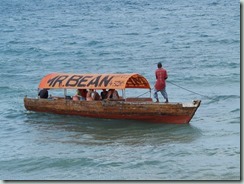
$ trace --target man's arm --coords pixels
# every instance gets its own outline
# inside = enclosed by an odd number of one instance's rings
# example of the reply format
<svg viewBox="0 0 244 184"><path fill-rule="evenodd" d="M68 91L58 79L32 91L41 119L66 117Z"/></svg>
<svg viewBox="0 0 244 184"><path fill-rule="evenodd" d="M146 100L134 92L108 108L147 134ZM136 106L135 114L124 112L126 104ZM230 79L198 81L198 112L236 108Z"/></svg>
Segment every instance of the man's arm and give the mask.
<svg viewBox="0 0 244 184"><path fill-rule="evenodd" d="M168 77L167 72L165 69L165 81Z"/></svg>

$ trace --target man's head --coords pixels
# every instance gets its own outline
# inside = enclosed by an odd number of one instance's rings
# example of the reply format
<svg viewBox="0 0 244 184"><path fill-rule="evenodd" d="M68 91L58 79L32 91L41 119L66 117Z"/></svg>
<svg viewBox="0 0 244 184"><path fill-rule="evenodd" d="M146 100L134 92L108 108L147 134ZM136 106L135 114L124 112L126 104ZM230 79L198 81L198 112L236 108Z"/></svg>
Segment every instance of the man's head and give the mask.
<svg viewBox="0 0 244 184"><path fill-rule="evenodd" d="M157 68L162 68L162 66L161 62L158 62L157 66L159 67Z"/></svg>

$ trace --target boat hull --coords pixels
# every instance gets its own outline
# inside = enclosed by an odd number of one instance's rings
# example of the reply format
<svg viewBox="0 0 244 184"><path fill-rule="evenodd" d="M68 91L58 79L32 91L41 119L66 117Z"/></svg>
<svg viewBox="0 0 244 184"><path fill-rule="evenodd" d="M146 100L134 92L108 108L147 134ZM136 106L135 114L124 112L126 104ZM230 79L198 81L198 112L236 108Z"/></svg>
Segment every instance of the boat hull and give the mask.
<svg viewBox="0 0 244 184"><path fill-rule="evenodd" d="M181 103L161 103L145 102L137 101L133 102L121 101L75 101L67 99L40 99L30 98L24 97L24 104L26 109L31 111L52 113L56 114L71 115L76 115L86 117L98 118L111 119L123 119L144 121L160 123L186 124L190 122L201 102L200 99L187 104Z"/></svg>

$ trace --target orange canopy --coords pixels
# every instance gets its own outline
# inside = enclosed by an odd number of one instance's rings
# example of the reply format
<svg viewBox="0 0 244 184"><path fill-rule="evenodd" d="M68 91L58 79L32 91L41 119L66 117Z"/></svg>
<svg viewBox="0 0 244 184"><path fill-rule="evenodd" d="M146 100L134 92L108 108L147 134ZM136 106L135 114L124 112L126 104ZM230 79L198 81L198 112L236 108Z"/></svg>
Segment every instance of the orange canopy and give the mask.
<svg viewBox="0 0 244 184"><path fill-rule="evenodd" d="M150 89L150 85L146 78L145 78L141 75L135 73L129 74L74 74L56 73L52 73L47 75L40 81L39 88L47 88L51 89L53 88L74 89L115 89L136 88L143 88Z"/></svg>

